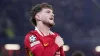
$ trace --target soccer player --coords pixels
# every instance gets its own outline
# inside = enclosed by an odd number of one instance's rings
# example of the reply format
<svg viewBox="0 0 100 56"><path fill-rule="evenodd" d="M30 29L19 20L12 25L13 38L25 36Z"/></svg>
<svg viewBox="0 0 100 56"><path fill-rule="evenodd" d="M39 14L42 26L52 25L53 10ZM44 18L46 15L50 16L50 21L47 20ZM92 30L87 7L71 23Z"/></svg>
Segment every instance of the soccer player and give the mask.
<svg viewBox="0 0 100 56"><path fill-rule="evenodd" d="M27 56L65 56L63 49L64 48L62 48L64 43L62 38L61 38L59 34L56 33L51 31L50 28L55 25L54 21L54 17L53 10L52 6L47 3L43 3L39 4L35 5L37 6L32 7L31 14L31 21L35 26L35 30L33 30L27 33L27 34L24 40L25 47L27 54Z"/></svg>

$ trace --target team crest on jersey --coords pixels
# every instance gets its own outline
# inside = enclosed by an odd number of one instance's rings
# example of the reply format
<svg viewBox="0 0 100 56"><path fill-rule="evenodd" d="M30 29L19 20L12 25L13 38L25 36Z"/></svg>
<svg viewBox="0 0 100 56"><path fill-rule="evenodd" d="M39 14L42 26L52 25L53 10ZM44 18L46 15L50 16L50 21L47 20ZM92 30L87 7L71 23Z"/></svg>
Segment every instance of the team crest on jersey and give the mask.
<svg viewBox="0 0 100 56"><path fill-rule="evenodd" d="M29 37L30 42L35 42L36 40L36 36L32 35Z"/></svg>

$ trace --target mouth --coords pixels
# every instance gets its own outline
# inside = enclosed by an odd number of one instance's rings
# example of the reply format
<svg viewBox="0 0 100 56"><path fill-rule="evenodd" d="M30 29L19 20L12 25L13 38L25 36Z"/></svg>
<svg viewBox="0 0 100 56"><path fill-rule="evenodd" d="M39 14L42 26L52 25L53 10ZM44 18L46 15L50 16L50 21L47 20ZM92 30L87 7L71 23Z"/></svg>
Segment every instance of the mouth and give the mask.
<svg viewBox="0 0 100 56"><path fill-rule="evenodd" d="M54 20L53 16L52 18L51 16L50 20Z"/></svg>

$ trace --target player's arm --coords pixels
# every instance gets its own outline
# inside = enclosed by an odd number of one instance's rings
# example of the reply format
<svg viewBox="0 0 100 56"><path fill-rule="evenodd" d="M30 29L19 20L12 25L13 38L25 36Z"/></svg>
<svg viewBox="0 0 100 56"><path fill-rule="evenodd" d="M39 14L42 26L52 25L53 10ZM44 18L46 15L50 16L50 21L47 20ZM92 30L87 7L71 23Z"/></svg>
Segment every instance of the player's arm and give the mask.
<svg viewBox="0 0 100 56"><path fill-rule="evenodd" d="M62 38L58 35L55 40L55 43L60 47L59 50L58 49L56 53L59 53L56 55L65 56L65 54L63 48L64 42Z"/></svg>
<svg viewBox="0 0 100 56"><path fill-rule="evenodd" d="M60 49L60 56L65 56L65 54L62 46Z"/></svg>
<svg viewBox="0 0 100 56"><path fill-rule="evenodd" d="M63 50L63 47L60 47L58 51L57 49L57 53L56 51L55 56L65 56L65 54Z"/></svg>
<svg viewBox="0 0 100 56"><path fill-rule="evenodd" d="M28 34L26 37L25 42L25 44L32 53L33 54L36 56L48 56L49 52L48 51L56 52L59 48L57 44L54 44L52 47L44 49L43 45L42 44L36 36L32 34Z"/></svg>
<svg viewBox="0 0 100 56"><path fill-rule="evenodd" d="M25 38L24 42L26 47L27 47L29 54L31 53L36 56L41 56L43 48L41 43L36 37L36 36L30 33L28 33ZM38 52L38 53L37 54L37 52Z"/></svg>

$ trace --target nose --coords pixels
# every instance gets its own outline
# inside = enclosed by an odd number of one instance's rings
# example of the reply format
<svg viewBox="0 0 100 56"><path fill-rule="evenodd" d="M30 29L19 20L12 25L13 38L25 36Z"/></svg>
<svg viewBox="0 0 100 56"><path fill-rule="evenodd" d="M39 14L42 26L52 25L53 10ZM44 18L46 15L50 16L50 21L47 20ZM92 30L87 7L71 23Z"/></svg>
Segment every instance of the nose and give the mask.
<svg viewBox="0 0 100 56"><path fill-rule="evenodd" d="M54 14L52 13L53 18L54 16Z"/></svg>

